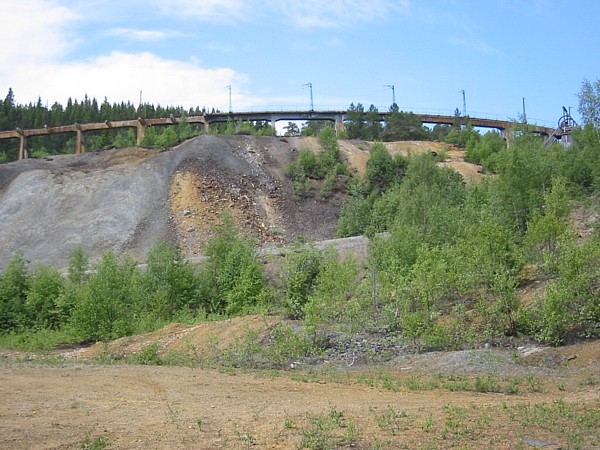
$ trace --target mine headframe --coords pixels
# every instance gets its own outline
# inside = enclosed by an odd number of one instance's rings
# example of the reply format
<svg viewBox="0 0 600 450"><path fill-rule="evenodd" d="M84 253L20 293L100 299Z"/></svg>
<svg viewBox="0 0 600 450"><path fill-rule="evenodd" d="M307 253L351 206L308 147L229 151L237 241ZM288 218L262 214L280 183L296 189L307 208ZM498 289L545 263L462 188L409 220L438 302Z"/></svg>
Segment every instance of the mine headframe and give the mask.
<svg viewBox="0 0 600 450"><path fill-rule="evenodd" d="M573 130L577 127L577 123L575 121L572 117L569 111L563 105L563 113L562 117L558 121L558 125L554 132L545 140L545 147L548 147L554 143L558 142L565 148L569 148L572 143L572 139L571 135Z"/></svg>

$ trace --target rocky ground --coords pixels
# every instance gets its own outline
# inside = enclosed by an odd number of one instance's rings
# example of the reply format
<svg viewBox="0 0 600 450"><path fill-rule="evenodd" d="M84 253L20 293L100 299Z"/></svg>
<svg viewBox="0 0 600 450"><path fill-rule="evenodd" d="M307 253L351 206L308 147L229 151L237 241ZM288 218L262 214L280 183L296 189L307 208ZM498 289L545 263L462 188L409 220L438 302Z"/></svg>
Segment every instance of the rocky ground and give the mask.
<svg viewBox="0 0 600 450"><path fill-rule="evenodd" d="M116 149L93 153L26 160L0 165L0 270L4 269L15 254L21 251L29 261L64 268L75 249L79 246L94 261L105 251L127 252L141 262L150 248L159 240L177 242L188 256L199 255L210 236L210 227L219 223L224 212L231 213L245 234L255 238L261 246L288 243L300 236L315 240L333 238L343 193L338 193L325 201L294 197L290 181L285 177L285 170L302 148L319 149L317 138L292 138L203 135L187 141L168 151L140 148ZM370 144L358 141L341 141L342 154L354 172L364 173ZM390 152L441 151L447 146L437 143L389 143ZM458 150L449 150L447 164L458 168L468 178L479 175L477 166L464 163Z"/></svg>
<svg viewBox="0 0 600 450"><path fill-rule="evenodd" d="M146 335L128 337L106 344L58 350L45 355L0 351L0 449L140 448L193 449L473 448L514 449L537 448L600 448L600 340L559 348L546 348L513 341L494 348L419 354L408 343L366 333L346 337L332 332L325 335L329 346L323 355L282 366L252 360L252 353L243 351L249 337L268 348L272 329L286 320L278 317L251 316L188 326L176 323ZM254 237L266 253L301 236L319 240L332 238L343 193L325 201L295 198L284 171L302 147L318 151L317 139L240 136L199 136L169 151L135 148L21 161L0 166L0 271L17 251L34 263L65 267L73 250L80 245L93 261L105 250L126 251L142 262L147 251L159 238L178 243L189 257L198 256L225 211L230 212L245 235ZM445 164L460 172L466 180L481 177L480 168L464 162L462 152L438 143L387 143L391 153L447 151ZM368 142L340 141L342 154L354 172L363 174L368 157ZM336 243L346 251L364 253L365 240L359 237ZM521 294L532 295L544 286L531 285ZM235 359L220 365L226 354Z"/></svg>
<svg viewBox="0 0 600 450"><path fill-rule="evenodd" d="M342 357L316 365L294 364L281 370L250 370L212 364L201 355L215 355L252 333L265 333L282 319L253 316L186 327L175 324L156 332L81 349L65 349L48 355L0 354L0 447L8 449L69 449L73 448L166 449L395 449L402 448L529 449L600 448L600 340L557 349L528 346L512 349L497 348L420 354L400 351L385 363L367 364ZM164 361L180 361L176 366L131 364L124 361L152 347ZM370 344L360 336L356 336L344 351ZM334 353L344 355L343 348Z"/></svg>

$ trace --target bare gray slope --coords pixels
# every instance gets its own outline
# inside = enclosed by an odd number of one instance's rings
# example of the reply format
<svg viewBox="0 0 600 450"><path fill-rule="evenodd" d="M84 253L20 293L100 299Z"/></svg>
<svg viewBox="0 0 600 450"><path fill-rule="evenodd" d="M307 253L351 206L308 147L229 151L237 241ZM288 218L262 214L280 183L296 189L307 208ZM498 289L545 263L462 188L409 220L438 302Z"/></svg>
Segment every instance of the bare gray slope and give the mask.
<svg viewBox="0 0 600 450"><path fill-rule="evenodd" d="M170 168L169 159L160 155L137 164L118 163L112 164L108 162L118 151L110 150L101 154L77 155L54 158L44 164L35 164L33 170L23 170L3 189L0 199L0 266L4 267L17 252L21 252L29 260L35 263L64 267L74 250L79 246L94 259L101 250L123 251L127 249L141 223L153 223L153 227L160 236L166 234L167 217L157 203L166 201L169 179L166 175ZM15 167L23 162L14 162Z"/></svg>
<svg viewBox="0 0 600 450"><path fill-rule="evenodd" d="M341 198L323 202L293 198L291 186L284 176L285 168L294 157L297 141L266 137L204 135L185 142L171 150L162 153L147 149L116 149L95 153L26 160L0 165L0 270L4 270L12 258L20 251L30 262L65 268L78 245L94 261L105 251L128 252L136 259L143 260L151 247L160 239L181 243L182 236L178 235L170 209L170 188L175 175L182 172L192 172L217 182L225 189L241 189L250 197L249 204L259 209L258 196L273 198L283 220L281 227L286 232L282 242L301 235L316 239L331 238Z"/></svg>

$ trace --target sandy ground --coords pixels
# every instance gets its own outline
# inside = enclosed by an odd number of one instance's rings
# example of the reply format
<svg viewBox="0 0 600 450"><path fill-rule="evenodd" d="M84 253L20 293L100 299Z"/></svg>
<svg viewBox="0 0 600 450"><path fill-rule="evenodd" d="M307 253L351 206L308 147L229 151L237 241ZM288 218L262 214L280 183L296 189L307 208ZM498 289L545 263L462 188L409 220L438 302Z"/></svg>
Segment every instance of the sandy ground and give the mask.
<svg viewBox="0 0 600 450"><path fill-rule="evenodd" d="M223 350L251 333L263 335L281 319L255 316L188 327L177 323L147 335L124 338L109 344L61 351L44 357L0 351L0 449L67 449L80 448L155 449L440 448L600 448L600 340L561 348L482 349L460 352L397 355L391 360L378 366L342 361L290 367L277 371L236 369L195 362L194 367L129 365L123 362L154 344L164 357L171 352ZM71 250L80 244L92 258L108 248L129 251L141 258L158 238L179 242L189 256L197 255L224 211L230 211L243 231L265 246L288 242L301 235L320 240L332 237L342 195L326 201L294 198L284 170L301 148L317 148L316 139L201 136L165 153L146 149L129 149L17 162L0 166L0 262L5 265L15 251L23 251L30 260L64 267ZM480 177L480 167L463 162L463 153L441 143L387 143L391 153L447 151L445 164L459 171L466 180ZM341 151L355 173L365 173L369 144L358 141L341 141ZM491 375L503 386L515 384L517 393L481 393L472 389L477 378ZM449 382L459 379L471 388L449 389Z"/></svg>
<svg viewBox="0 0 600 450"><path fill-rule="evenodd" d="M225 346L251 331L263 332L279 320L254 316L188 327L175 324L148 335L124 338L105 346L101 344L86 349L64 350L44 358L5 353L0 355L0 449L68 449L109 442L111 449L285 449L308 448L490 448L499 449L532 448L527 442L551 443L546 448L600 448L600 340L561 348L530 347L510 350L494 349L401 355L388 363L376 366L368 365L323 364L276 371L224 368L217 370L200 364L192 367L131 365L121 362L106 363L108 356L134 354L152 343L159 343L161 354L191 346L201 352L211 339ZM462 379L472 385L477 376L484 379L491 374L502 384L520 381L517 394L476 392L426 384L433 381ZM546 419L536 416L533 423L523 424L513 417L518 410L570 408ZM308 445L310 436L322 437L322 447ZM89 357L105 354L104 366ZM572 436L560 429L572 427ZM587 416L583 431L579 425Z"/></svg>

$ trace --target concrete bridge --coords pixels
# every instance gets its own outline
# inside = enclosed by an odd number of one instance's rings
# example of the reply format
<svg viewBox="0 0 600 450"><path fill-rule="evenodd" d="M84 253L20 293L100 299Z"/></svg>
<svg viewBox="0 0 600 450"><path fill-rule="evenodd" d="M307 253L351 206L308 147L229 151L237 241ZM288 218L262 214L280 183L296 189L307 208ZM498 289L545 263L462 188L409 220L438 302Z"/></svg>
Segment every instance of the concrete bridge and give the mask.
<svg viewBox="0 0 600 450"><path fill-rule="evenodd" d="M181 122L184 118L171 116L166 118L139 119L118 121L108 121L97 123L78 124L32 129L19 129L8 131L0 131L0 139L19 138L19 159L29 158L28 137L66 133L76 133L76 154L85 152L84 133L88 131L124 128L136 128L138 146L143 140L148 126L162 126L175 125ZM214 123L233 121L268 121L274 126L277 121L296 121L325 120L333 122L337 129L343 129L347 111L275 111L257 112L215 113L185 117L188 123L202 124L205 131L209 132L209 126ZM467 121L475 127L489 128L498 130L505 136L509 136L511 130L516 124L515 122L469 117L460 117L460 123L465 126ZM423 124L440 124L453 125L456 120L455 116L423 114L416 114ZM547 136L553 133L555 129L530 124L529 128L532 132ZM379 112L380 121L385 121L390 112Z"/></svg>

